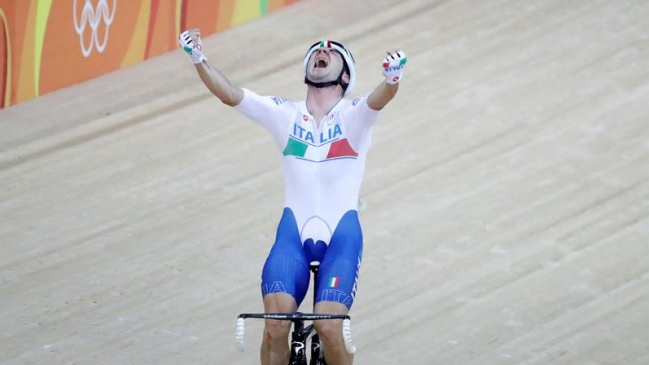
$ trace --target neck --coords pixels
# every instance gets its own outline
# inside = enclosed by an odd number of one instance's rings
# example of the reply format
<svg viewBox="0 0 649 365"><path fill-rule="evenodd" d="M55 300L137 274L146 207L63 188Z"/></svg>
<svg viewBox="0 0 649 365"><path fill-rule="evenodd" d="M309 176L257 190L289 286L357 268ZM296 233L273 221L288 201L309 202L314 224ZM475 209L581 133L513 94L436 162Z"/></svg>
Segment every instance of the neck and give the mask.
<svg viewBox="0 0 649 365"><path fill-rule="evenodd" d="M337 85L331 87L317 88L308 85L306 100L306 107L316 120L318 124L323 117L342 99L342 88Z"/></svg>

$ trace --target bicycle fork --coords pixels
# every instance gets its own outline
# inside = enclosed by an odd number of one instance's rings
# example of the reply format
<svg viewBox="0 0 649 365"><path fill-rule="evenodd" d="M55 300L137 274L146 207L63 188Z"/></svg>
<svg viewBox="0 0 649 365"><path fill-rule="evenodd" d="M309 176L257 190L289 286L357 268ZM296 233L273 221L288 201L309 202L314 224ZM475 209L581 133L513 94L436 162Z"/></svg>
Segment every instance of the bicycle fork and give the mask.
<svg viewBox="0 0 649 365"><path fill-rule="evenodd" d="M307 365L306 349L306 345L308 333L303 331L302 326L297 322L293 325L296 327L292 334L290 350L291 352L290 358L289 365Z"/></svg>
<svg viewBox="0 0 649 365"><path fill-rule="evenodd" d="M291 335L290 358L289 365L307 365L307 343L310 337L310 358L309 365L326 365L324 354L318 335L314 332L312 324L305 328L301 321L297 321L293 323L295 328Z"/></svg>

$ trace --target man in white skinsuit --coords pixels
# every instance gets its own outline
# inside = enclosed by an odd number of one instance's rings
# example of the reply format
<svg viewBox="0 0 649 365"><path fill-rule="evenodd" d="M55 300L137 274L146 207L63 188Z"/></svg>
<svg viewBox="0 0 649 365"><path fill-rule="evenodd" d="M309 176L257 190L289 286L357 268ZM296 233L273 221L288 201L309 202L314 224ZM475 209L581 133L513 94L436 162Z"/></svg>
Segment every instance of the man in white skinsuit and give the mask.
<svg viewBox="0 0 649 365"><path fill-rule="evenodd" d="M251 91L234 85L217 69L209 64L204 53L198 29L180 33L179 42L192 60L201 79L210 91L225 104L234 107L249 118L263 125L271 133L281 155L286 198L283 214L278 226L276 239L265 263L262 274L262 293L265 313L291 313L296 312L307 292L310 278L309 262L320 261L318 281L315 285L315 302L314 313L335 314L346 314L351 307L354 299L362 254L362 234L357 211L358 200L367 155L371 142L371 129L380 112L396 94L406 60L404 51L389 52L382 64L384 79L369 95L352 100L345 99L354 86L356 75L354 59L345 46L335 41L326 40L315 43L308 49L303 62L304 81L307 86L306 101L291 102L275 96L260 96ZM261 350L261 365L287 365L289 357L288 337L290 330L290 322L266 320ZM314 321L317 332L324 345L328 365L352 365L353 356L346 353L342 333L342 321Z"/></svg>

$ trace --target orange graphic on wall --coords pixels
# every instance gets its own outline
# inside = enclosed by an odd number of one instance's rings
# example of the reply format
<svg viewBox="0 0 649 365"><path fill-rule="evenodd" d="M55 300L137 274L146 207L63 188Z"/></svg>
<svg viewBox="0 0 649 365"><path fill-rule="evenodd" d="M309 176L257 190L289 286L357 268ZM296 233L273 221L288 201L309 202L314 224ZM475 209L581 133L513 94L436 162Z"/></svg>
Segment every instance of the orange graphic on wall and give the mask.
<svg viewBox="0 0 649 365"><path fill-rule="evenodd" d="M19 0L0 0L0 109L73 84L116 70L177 48L177 36L181 29L199 27L204 35L209 35L293 3L300 0Z"/></svg>

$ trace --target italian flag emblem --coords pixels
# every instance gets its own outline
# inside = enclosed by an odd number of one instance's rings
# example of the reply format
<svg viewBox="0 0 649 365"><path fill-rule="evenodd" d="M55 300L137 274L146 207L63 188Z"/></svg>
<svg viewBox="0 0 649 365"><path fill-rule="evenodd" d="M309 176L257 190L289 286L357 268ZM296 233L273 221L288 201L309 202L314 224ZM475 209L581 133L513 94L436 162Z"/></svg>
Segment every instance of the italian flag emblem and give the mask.
<svg viewBox="0 0 649 365"><path fill-rule="evenodd" d="M283 152L283 156L293 156L316 162L344 158L355 158L359 155L351 146L346 138L341 139L328 144L328 151L324 160L318 160L316 157L317 151L317 147L308 144L295 138L291 137L288 142Z"/></svg>
<svg viewBox="0 0 649 365"><path fill-rule="evenodd" d="M340 279L337 277L333 277L329 279L328 283L328 287L330 288L334 288L338 287L339 283L340 283Z"/></svg>

